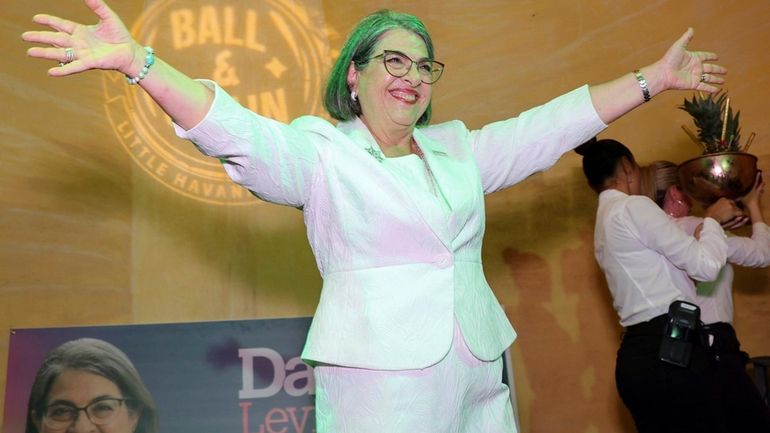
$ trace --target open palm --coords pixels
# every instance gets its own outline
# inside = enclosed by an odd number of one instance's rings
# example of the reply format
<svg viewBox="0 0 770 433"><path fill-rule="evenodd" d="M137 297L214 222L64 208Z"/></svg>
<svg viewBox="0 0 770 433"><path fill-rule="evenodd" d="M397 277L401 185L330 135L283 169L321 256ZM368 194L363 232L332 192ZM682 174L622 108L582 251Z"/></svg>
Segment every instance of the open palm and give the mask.
<svg viewBox="0 0 770 433"><path fill-rule="evenodd" d="M715 93L719 89L713 85L725 83L723 76L726 72L726 68L709 62L718 60L716 53L703 51L688 51L687 47L695 32L690 28L669 48L661 61L664 67L669 88L676 89L691 89Z"/></svg>
<svg viewBox="0 0 770 433"><path fill-rule="evenodd" d="M26 52L32 57L61 61L66 60L66 48L74 49L74 61L63 66L51 68L48 73L53 76L64 76L92 69L120 70L125 72L134 60L137 44L119 17L101 0L85 0L86 5L99 17L99 23L92 25L85 25L55 16L44 14L34 15L33 22L49 26L53 31L27 31L21 36L25 41L46 44L51 47L33 47Z"/></svg>

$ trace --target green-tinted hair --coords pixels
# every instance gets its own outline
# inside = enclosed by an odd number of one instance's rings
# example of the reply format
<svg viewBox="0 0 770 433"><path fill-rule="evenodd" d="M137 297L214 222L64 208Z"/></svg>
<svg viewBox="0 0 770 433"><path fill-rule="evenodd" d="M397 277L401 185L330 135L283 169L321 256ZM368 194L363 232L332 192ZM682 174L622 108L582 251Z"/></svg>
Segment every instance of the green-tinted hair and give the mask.
<svg viewBox="0 0 770 433"><path fill-rule="evenodd" d="M368 64L376 44L385 32L395 29L404 29L410 31L420 37L425 44L427 52L429 58L433 58L434 52L432 41L423 22L414 15L383 9L369 15L364 18L357 24L348 37L329 75L324 94L324 106L333 119L344 121L349 121L361 114L361 108L359 103L351 99L351 94L347 79L348 66L353 62L357 70L361 70ZM424 125L429 123L432 109L430 102L425 111L418 120L416 125Z"/></svg>

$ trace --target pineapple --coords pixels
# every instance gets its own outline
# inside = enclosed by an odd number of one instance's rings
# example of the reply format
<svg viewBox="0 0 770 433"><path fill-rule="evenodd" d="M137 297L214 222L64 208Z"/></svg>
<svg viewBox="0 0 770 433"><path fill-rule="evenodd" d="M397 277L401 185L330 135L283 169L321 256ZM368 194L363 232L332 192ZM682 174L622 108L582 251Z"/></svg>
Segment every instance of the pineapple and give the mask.
<svg viewBox="0 0 770 433"><path fill-rule="evenodd" d="M683 125L684 130L701 148L704 154L723 152L733 152L746 151L754 135L750 136L749 141L741 150L739 121L740 111L734 113L730 108L730 98L720 90L719 92L705 96L701 93L695 94L691 100L685 99L683 104L679 108L689 113L693 118L694 123L698 131L697 137Z"/></svg>

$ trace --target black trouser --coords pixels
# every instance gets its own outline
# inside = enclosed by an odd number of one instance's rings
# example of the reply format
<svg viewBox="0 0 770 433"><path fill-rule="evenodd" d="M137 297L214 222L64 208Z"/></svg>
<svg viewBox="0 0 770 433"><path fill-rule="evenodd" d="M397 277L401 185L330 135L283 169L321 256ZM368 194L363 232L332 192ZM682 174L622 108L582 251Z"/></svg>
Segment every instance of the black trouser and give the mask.
<svg viewBox="0 0 770 433"><path fill-rule="evenodd" d="M703 329L707 344L707 352L715 366L728 430L735 433L770 433L770 409L764 403L754 383L746 372L747 354L740 351L740 345L733 327L728 323L721 322L707 325Z"/></svg>
<svg viewBox="0 0 770 433"><path fill-rule="evenodd" d="M702 345L694 344L689 367L680 367L659 360L658 353L667 317L663 315L648 321L627 328L617 355L616 368L616 385L621 398L631 413L639 433L725 433L729 431L726 426L715 369Z"/></svg>

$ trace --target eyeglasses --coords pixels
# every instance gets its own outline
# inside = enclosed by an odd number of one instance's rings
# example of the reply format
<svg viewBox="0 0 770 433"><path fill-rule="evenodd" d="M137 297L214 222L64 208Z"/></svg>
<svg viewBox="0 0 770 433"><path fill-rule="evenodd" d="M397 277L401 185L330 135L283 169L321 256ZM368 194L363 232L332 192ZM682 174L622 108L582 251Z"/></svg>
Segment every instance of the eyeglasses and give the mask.
<svg viewBox="0 0 770 433"><path fill-rule="evenodd" d="M58 403L47 406L44 411L43 422L47 427L53 430L63 429L68 427L77 420L80 411L84 411L91 422L96 425L103 425L108 423L113 420L121 406L127 399L113 398L108 397L94 401L83 407L77 407L73 405L64 403Z"/></svg>
<svg viewBox="0 0 770 433"><path fill-rule="evenodd" d="M392 50L385 50L381 54L371 57L370 60L381 58L388 73L393 76L399 78L404 76L409 73L413 64L417 64L417 69L421 82L428 84L432 84L438 81L442 74L445 66L442 62L427 59L415 61L405 54L401 52Z"/></svg>

